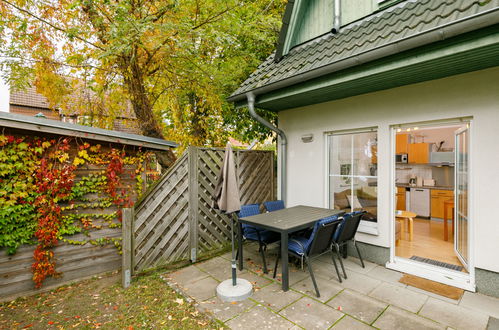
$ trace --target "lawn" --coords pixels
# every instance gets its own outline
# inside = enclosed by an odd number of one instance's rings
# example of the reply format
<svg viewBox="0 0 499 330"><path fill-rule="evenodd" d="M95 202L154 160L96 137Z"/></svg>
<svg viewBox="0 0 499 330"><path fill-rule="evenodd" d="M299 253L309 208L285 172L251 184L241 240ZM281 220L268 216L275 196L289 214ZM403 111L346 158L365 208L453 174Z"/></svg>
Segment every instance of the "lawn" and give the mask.
<svg viewBox="0 0 499 330"><path fill-rule="evenodd" d="M118 271L58 288L52 291L34 296L19 298L14 301L0 304L0 329L20 329L24 328L43 329L97 328L108 329L174 328L179 329L218 329L224 326L213 321L206 315L199 312L181 296L168 286L158 273L143 276L134 281L128 289L123 289L120 285L120 277Z"/></svg>

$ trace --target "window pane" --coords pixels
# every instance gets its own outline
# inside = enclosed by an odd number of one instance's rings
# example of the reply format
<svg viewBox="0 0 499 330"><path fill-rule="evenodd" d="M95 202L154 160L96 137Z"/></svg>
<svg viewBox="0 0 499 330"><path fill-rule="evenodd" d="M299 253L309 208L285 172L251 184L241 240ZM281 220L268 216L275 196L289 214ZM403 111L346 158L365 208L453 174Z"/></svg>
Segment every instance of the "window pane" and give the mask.
<svg viewBox="0 0 499 330"><path fill-rule="evenodd" d="M354 175L369 176L376 176L377 166L377 136L376 132L368 132L364 133L353 134L353 161Z"/></svg>
<svg viewBox="0 0 499 330"><path fill-rule="evenodd" d="M377 222L377 132L356 132L358 133L330 135L328 139L329 145L329 175L330 207L348 212L355 210L363 210L369 213L362 219Z"/></svg>
<svg viewBox="0 0 499 330"><path fill-rule="evenodd" d="M346 212L350 212L351 210L349 199L351 195L352 180L352 176L331 176L330 180L331 208L336 209L343 210Z"/></svg>

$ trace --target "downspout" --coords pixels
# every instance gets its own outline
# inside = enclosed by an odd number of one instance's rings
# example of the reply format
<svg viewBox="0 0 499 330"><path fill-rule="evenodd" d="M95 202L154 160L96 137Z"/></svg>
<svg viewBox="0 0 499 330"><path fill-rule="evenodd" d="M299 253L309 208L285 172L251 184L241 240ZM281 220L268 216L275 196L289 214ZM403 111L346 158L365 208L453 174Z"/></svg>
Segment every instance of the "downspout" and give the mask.
<svg viewBox="0 0 499 330"><path fill-rule="evenodd" d="M334 3L334 14L333 27L331 31L333 35L339 33L341 25L341 0L335 0Z"/></svg>
<svg viewBox="0 0 499 330"><path fill-rule="evenodd" d="M281 175L280 190L280 198L286 203L286 172L287 164L286 160L287 156L287 138L284 132L280 129L269 122L257 114L254 107L255 101L255 95L251 92L246 94L249 111L251 117L266 127L275 132L279 135L280 139L280 146L279 150L281 163L280 170Z"/></svg>

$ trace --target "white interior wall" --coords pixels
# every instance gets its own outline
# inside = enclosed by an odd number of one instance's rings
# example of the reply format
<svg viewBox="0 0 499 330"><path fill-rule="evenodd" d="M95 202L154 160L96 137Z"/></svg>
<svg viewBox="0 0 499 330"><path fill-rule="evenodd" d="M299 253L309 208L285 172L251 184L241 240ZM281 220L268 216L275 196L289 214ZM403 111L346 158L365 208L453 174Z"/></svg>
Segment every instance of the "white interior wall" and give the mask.
<svg viewBox="0 0 499 330"><path fill-rule="evenodd" d="M499 137L499 96L496 85L499 75L499 67L479 71L436 80L304 107L279 112L279 124L288 136L288 147L287 206L302 204L322 207L326 206L326 161L325 132L378 126L378 224L379 236L358 233L357 240L389 248L390 238L391 154L391 125L473 116L473 128L471 137L472 153L472 178L471 183L474 194L471 200L473 208L471 216L475 235L474 244L475 266L481 268L499 272L499 259L496 254L499 249L499 221L496 216L499 197L497 189L499 185L499 149L496 142ZM314 133L314 141L310 143L302 143L301 135Z"/></svg>

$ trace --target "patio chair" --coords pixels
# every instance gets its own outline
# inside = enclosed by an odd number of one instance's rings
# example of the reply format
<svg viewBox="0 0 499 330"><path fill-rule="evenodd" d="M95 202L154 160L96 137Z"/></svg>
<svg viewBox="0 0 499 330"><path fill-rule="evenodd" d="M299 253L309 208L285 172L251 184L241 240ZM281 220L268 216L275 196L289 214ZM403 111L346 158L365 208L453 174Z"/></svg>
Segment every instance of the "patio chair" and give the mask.
<svg viewBox="0 0 499 330"><path fill-rule="evenodd" d="M280 240L280 235L275 232L259 228L246 224L242 224L241 228L242 230L243 239L253 241L257 241L259 244L259 251L261 255L263 264L263 270L266 275L268 271L266 264L265 252L267 245L276 242ZM238 213L239 218L260 214L260 208L259 204L250 204L246 205L242 205L240 210ZM236 259L240 256L237 254Z"/></svg>
<svg viewBox="0 0 499 330"><path fill-rule="evenodd" d="M273 201L267 201L263 203L265 208L268 212L271 212L283 209L285 208L284 202L281 200L277 200Z"/></svg>
<svg viewBox="0 0 499 330"><path fill-rule="evenodd" d="M341 221L341 217L338 215L327 217L316 222L309 238L299 236L290 238L288 245L288 254L295 257L299 258L306 263L316 292L317 297L320 297L320 293L317 285L311 264L311 260L328 251L329 253L333 235ZM341 283L341 278L333 253L332 255L332 260L339 280ZM275 264L273 276L275 279L279 260L279 256L278 256Z"/></svg>
<svg viewBox="0 0 499 330"><path fill-rule="evenodd" d="M341 223L334 234L331 247L333 254L336 253L340 261L340 265L342 269L345 280L347 277L340 253L340 251L344 246L346 249L346 245L351 239L355 247L361 263L363 269L365 266L359 249L356 243L355 237L361 218L365 211L356 211L345 214Z"/></svg>

